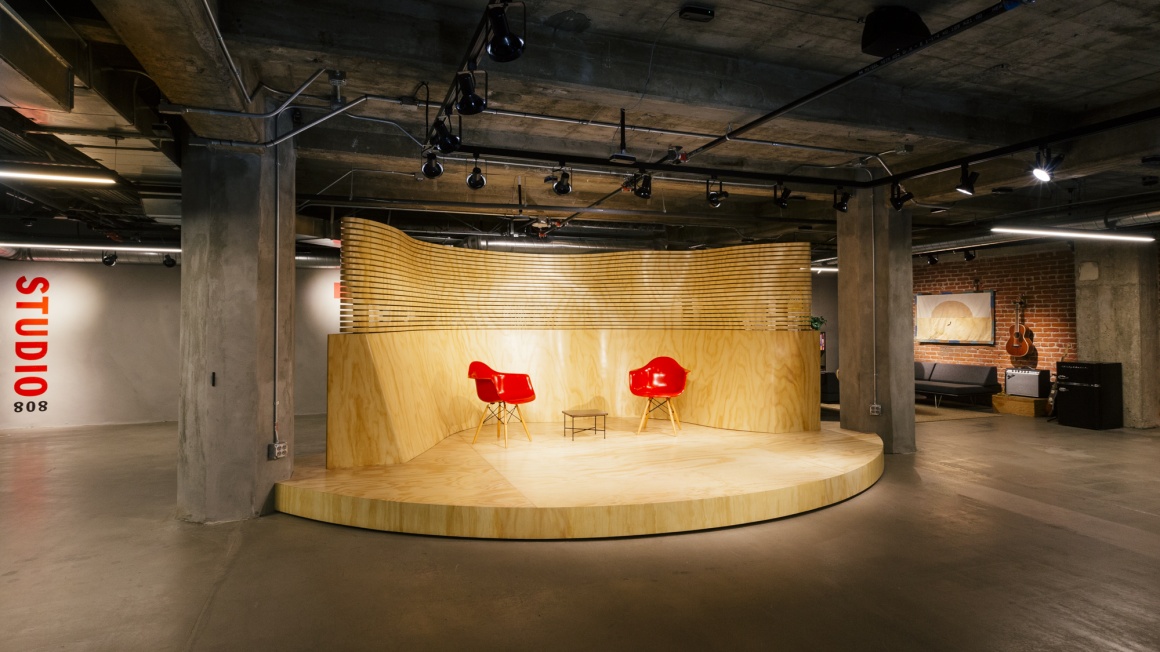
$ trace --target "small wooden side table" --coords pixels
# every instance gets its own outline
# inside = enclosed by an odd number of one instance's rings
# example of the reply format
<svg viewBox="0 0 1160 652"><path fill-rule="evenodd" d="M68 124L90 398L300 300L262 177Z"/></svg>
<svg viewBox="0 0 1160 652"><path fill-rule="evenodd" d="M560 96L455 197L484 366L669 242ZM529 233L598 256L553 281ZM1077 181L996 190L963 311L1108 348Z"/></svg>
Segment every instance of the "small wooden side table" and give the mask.
<svg viewBox="0 0 1160 652"><path fill-rule="evenodd" d="M574 442L576 432L583 432L590 431L601 434L606 440L606 422L607 412L599 410L562 410L564 417L564 436L567 437L570 433ZM575 418L593 418L592 426L579 428L575 426Z"/></svg>

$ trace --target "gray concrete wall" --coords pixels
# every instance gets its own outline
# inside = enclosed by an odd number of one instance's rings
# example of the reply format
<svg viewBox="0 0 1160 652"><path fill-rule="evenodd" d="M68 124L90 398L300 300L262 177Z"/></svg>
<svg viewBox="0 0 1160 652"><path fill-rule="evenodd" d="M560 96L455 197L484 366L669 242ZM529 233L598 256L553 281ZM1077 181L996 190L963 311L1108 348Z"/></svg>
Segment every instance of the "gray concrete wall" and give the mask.
<svg viewBox="0 0 1160 652"><path fill-rule="evenodd" d="M48 389L45 395L29 398L16 395L13 386L19 376L14 370L18 360L13 345L0 346L0 392L5 400L0 405L0 429L172 421L177 419L178 382L177 378L181 266L171 269L158 265L118 265L110 269L100 264L19 262L0 260L0 321L11 335L19 318L42 317L37 310L16 309L17 301L40 301L39 284L30 296L16 291L15 280L42 277L49 281L49 337L19 337L23 341L49 341L46 357ZM298 415L326 412L326 334L338 332L339 302L333 292L340 275L337 269L297 269L295 276L295 405ZM13 411L16 401L47 401L47 411ZM38 364L42 362L18 361L23 364Z"/></svg>
<svg viewBox="0 0 1160 652"><path fill-rule="evenodd" d="M1123 369L1124 422L1125 427L1146 428L1160 426L1160 319L1158 312L1157 246L1110 242L1077 241L1075 255L1076 277L1077 347L1079 360L1094 362L1121 362Z"/></svg>
<svg viewBox="0 0 1160 652"><path fill-rule="evenodd" d="M836 371L839 367L839 323L840 313L838 309L838 279L836 274L830 273L816 274L812 274L812 302L811 315L826 318L826 323L821 329L826 335L826 371Z"/></svg>
<svg viewBox="0 0 1160 652"><path fill-rule="evenodd" d="M48 342L48 352L42 360L18 360L13 343L0 345L0 395L0 428L28 428L94 424L172 421L177 414L180 268L169 269L159 265L118 265L111 268L98 264L74 263L39 263L0 261L0 317L7 342ZM49 385L43 395L28 397L17 396L14 386L20 377L42 376ZM16 321L28 318L47 318L47 337L16 337ZM18 302L38 302L48 297L48 314L16 307ZM45 402L46 411L13 410L15 402ZM15 373L16 365L47 365L47 373ZM24 276L30 294L21 294L15 283ZM48 281L48 292L41 293L42 284L28 285L36 277Z"/></svg>
<svg viewBox="0 0 1160 652"><path fill-rule="evenodd" d="M849 213L837 214L839 275L838 286L840 329L843 350L840 373L841 393L841 427L857 431L877 433L881 438L887 453L910 453L915 451L915 421L914 404L911 234L911 219L908 211L896 212L887 203L888 195L884 188L873 191L860 191L851 199ZM875 402L882 407L880 415L871 415L870 406Z"/></svg>

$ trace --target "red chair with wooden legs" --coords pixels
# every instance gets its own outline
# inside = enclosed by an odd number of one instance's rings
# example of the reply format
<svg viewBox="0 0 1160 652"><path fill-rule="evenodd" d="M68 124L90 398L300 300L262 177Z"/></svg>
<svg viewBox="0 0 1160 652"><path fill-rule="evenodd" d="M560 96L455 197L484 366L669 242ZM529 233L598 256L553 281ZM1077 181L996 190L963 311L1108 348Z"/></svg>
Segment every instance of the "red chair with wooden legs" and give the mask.
<svg viewBox="0 0 1160 652"><path fill-rule="evenodd" d="M629 387L632 394L648 399L637 431L637 435L646 426L650 413L666 406L675 435L680 428L680 420L672 399L682 394L686 386L688 370L684 368L671 357L656 357L643 367L629 371Z"/></svg>
<svg viewBox="0 0 1160 652"><path fill-rule="evenodd" d="M477 397L486 403L472 442L473 446L486 419L492 417L496 418L497 438L503 438L506 448L508 444L507 424L514 410L529 440L532 439L519 405L535 400L535 393L528 375L496 372L487 365L478 361L473 361L469 366L469 378L476 380Z"/></svg>

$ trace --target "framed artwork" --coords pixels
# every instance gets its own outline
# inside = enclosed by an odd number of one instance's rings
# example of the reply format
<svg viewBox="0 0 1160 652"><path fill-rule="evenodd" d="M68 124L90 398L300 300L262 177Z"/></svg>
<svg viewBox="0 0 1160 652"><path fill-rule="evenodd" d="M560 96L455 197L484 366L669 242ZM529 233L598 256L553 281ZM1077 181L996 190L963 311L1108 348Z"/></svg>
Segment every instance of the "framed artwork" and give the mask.
<svg viewBox="0 0 1160 652"><path fill-rule="evenodd" d="M976 345L995 345L994 291L966 293L915 294L915 340L922 343Z"/></svg>

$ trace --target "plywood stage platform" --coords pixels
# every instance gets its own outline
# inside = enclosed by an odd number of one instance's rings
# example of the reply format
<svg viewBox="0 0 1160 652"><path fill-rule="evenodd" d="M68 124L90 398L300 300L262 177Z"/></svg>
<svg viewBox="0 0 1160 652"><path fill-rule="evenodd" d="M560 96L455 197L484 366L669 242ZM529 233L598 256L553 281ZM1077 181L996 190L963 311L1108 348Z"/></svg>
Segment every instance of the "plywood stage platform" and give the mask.
<svg viewBox="0 0 1160 652"><path fill-rule="evenodd" d="M495 439L495 427L485 427L476 446L471 445L473 430L458 432L405 464L327 471L323 455L297 457L293 478L276 486L276 510L325 522L389 531L448 536L514 539L558 539L630 536L699 530L761 521L800 513L840 502L869 488L883 473L883 448L876 436L837 430L776 434L730 431L688 424L674 437L667 423L653 422L645 432L635 435L636 419L608 418L607 439L585 432L573 440L563 437L562 423L530 423L533 441L528 441L518 423L511 425L509 449Z"/></svg>

